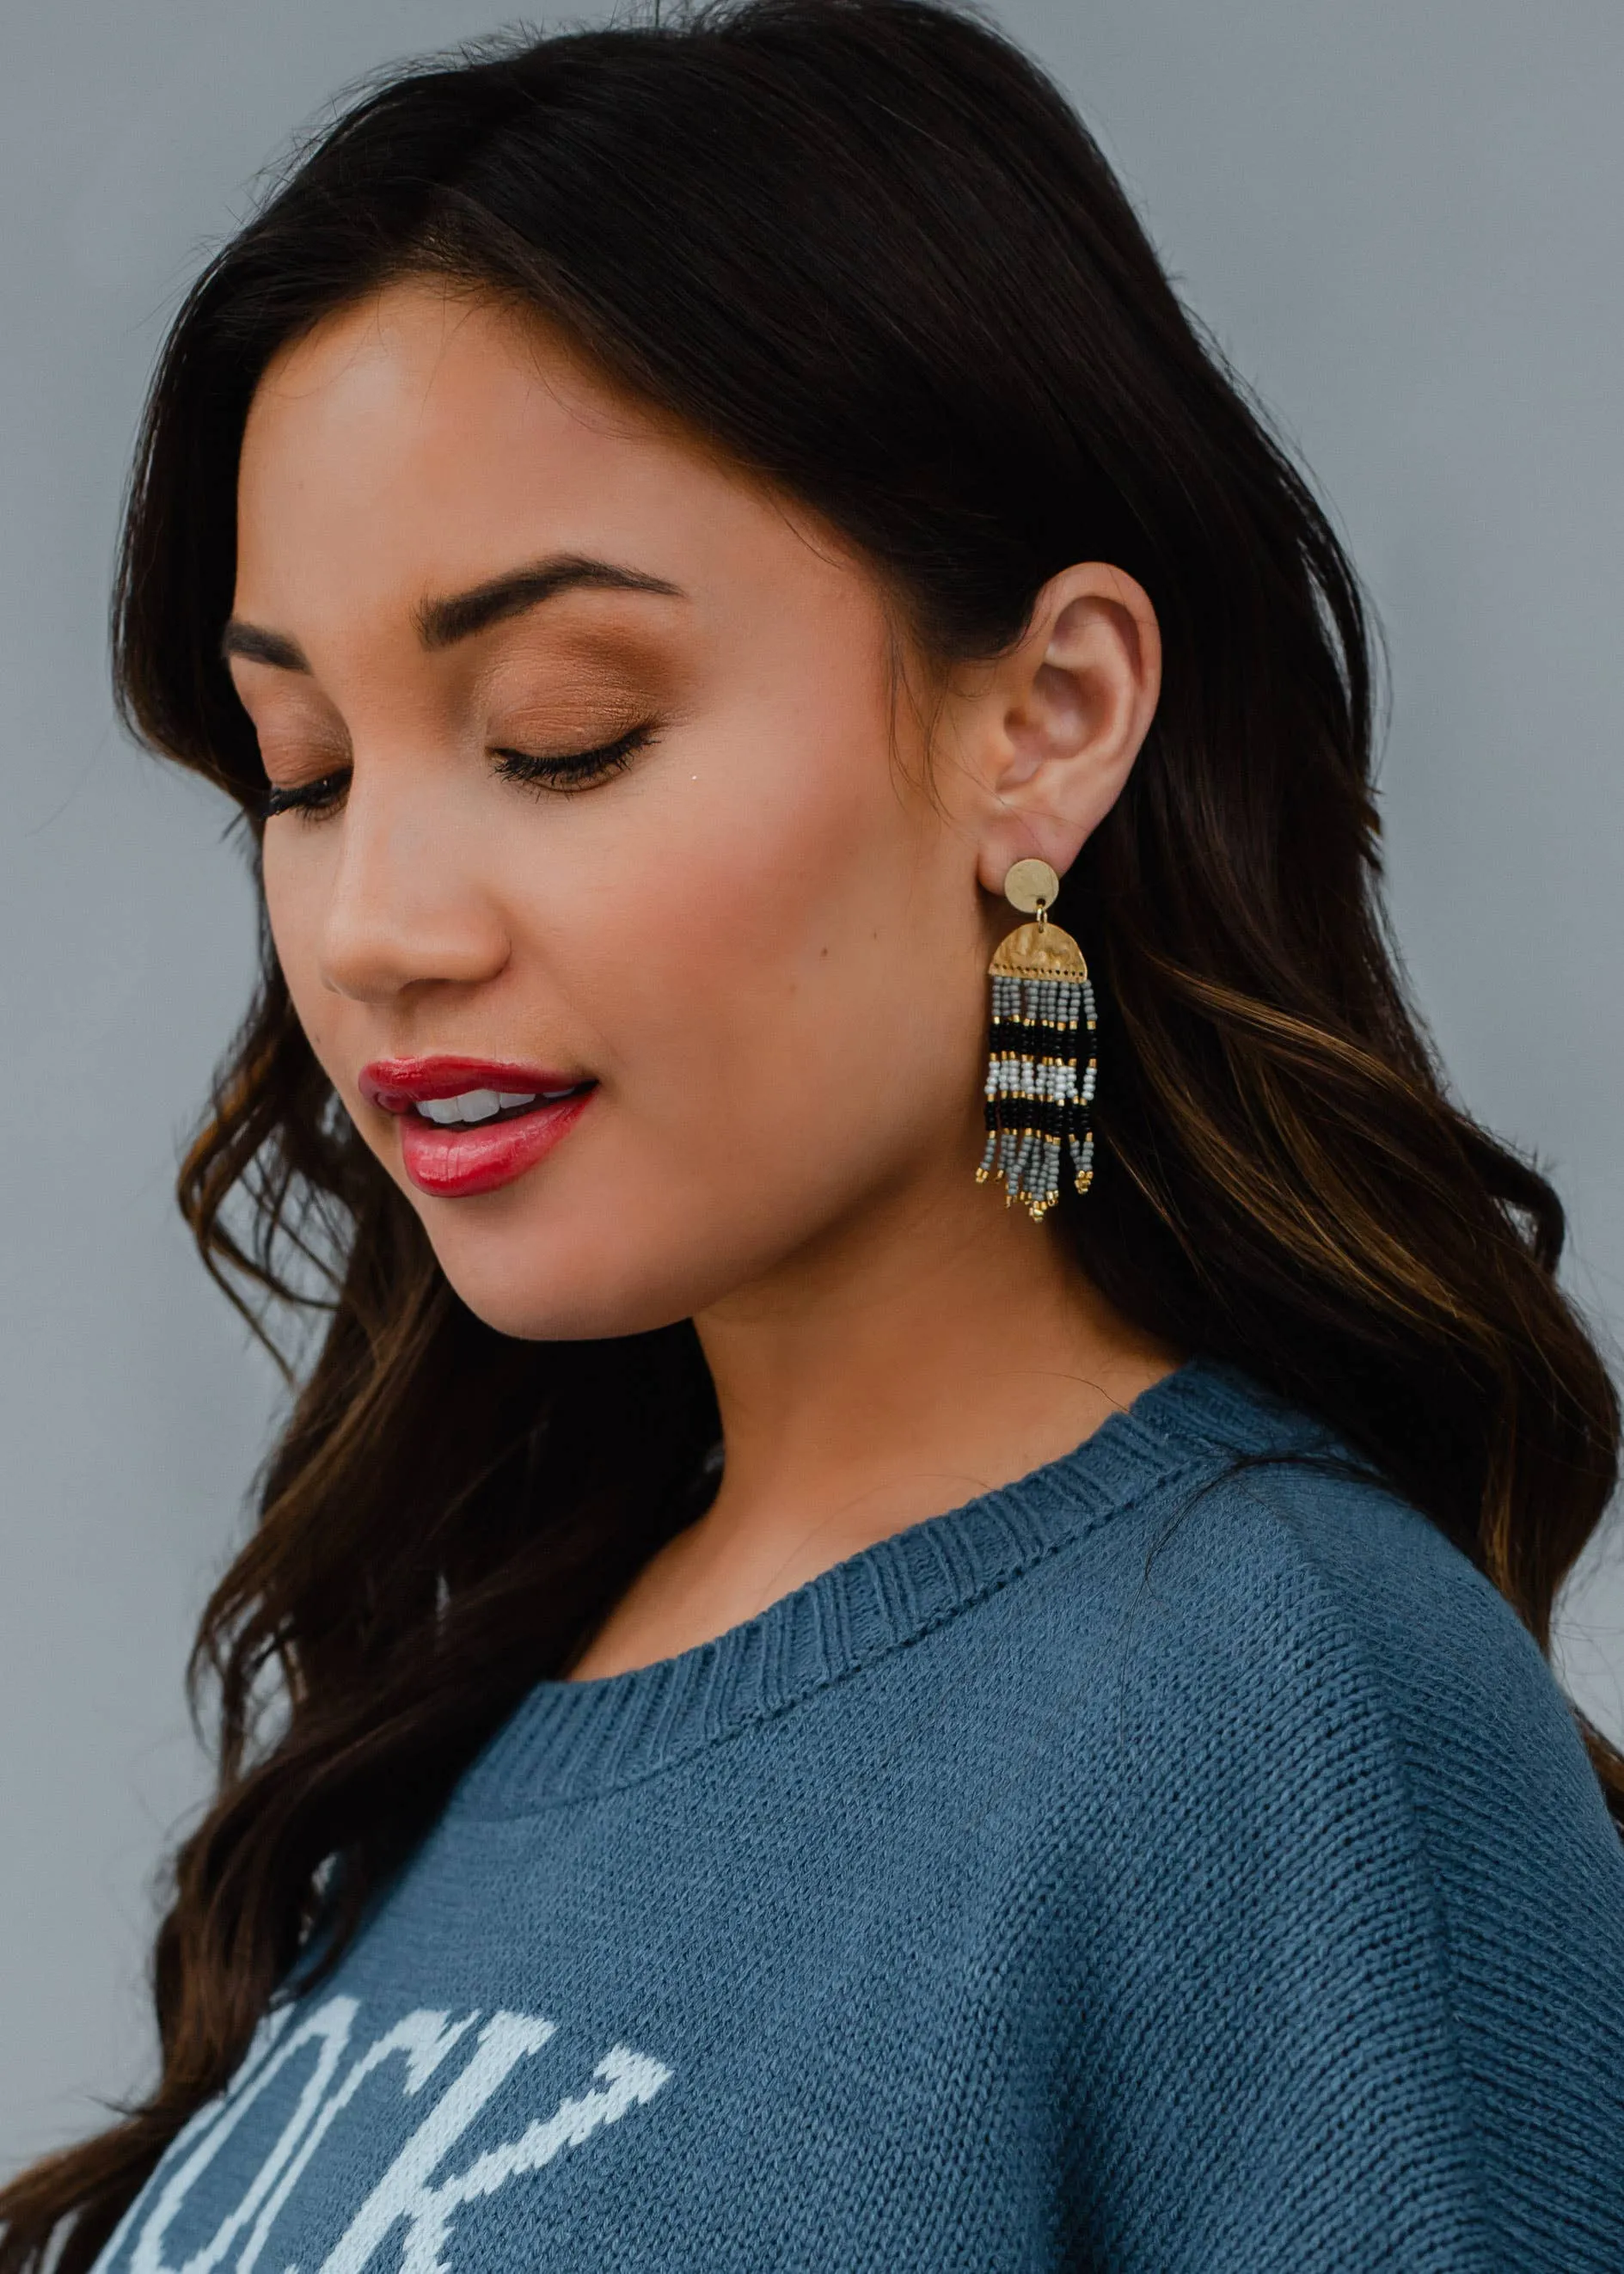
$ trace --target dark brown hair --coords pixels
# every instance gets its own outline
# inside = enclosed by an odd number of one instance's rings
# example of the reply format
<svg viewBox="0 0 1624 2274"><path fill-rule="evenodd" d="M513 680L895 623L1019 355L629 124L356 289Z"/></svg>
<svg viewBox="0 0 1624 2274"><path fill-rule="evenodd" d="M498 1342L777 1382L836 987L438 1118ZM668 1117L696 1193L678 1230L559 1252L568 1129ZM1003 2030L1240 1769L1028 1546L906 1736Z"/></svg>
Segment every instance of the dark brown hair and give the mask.
<svg viewBox="0 0 1624 2274"><path fill-rule="evenodd" d="M1068 877L1061 915L1086 934L1101 986L1100 1158L1094 1195L1059 1218L1086 1270L1124 1313L1175 1344L1226 1359L1331 1424L1490 1577L1545 1648L1555 1592L1599 1519L1614 1482L1619 1410L1604 1364L1556 1283L1563 1214L1544 1178L1451 1103L1397 982L1378 912L1369 634L1353 573L1305 485L1186 316L1102 156L1055 87L995 31L928 0L742 0L663 26L573 32L392 76L327 132L191 291L156 373L132 488L116 611L117 680L126 719L152 747L222 786L257 828L259 758L218 651L233 584L235 469L246 408L270 355L328 312L402 274L429 270L534 305L610 375L824 516L874 566L928 659L995 654L1019 632L1044 580L1079 558L1116 561L1150 592L1165 636L1165 696L1128 790ZM446 1286L414 1216L335 1107L267 951L260 989L181 1175L181 1201L208 1265L243 1296L327 1306L324 1337L262 1481L258 1528L207 1608L192 1673L219 1684L219 1792L179 1853L154 1968L163 2073L153 2096L101 2136L36 2167L0 2195L0 2274L37 2266L56 2237L61 2274L81 2274L178 2126L226 2081L258 2017L313 1932L335 1950L477 1748L537 1678L560 1669L649 1554L704 1504L718 1427L691 1328L586 1345L508 1341L475 1320ZM1624 1765L1587 1729L1598 1776L1624 1811Z"/></svg>

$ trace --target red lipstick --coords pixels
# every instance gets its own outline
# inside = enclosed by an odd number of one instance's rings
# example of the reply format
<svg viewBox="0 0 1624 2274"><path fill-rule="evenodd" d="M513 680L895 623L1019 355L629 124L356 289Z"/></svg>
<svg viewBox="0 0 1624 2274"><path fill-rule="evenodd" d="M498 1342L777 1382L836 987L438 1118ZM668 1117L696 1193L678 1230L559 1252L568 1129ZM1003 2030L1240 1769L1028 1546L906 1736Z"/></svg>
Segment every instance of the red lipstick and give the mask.
<svg viewBox="0 0 1624 2274"><path fill-rule="evenodd" d="M590 1077L551 1069L455 1056L374 1060L363 1069L358 1084L367 1101L401 1121L402 1166L418 1189L440 1197L462 1197L493 1191L515 1180L548 1155L581 1118L597 1087Z"/></svg>

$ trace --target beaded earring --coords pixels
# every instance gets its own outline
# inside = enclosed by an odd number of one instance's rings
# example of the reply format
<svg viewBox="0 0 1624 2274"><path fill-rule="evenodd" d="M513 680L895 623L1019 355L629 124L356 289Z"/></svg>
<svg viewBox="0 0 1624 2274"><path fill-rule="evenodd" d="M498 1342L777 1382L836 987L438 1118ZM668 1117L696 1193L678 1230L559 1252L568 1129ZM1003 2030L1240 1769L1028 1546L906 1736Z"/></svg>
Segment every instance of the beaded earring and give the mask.
<svg viewBox="0 0 1624 2274"><path fill-rule="evenodd" d="M1017 910L1036 917L1005 936L990 962L991 1028L985 1095L988 1138L976 1181L995 1178L1004 1183L1007 1204L1020 1200L1039 1222L1057 1200L1064 1152L1069 1153L1077 1193L1086 1193L1093 1180L1094 1145L1090 1112L1096 1081L1094 996L1085 960L1074 938L1046 917L1059 891L1059 877L1046 862L1026 858L1012 864L1004 879L1004 895ZM1086 1048L1086 1064L1079 1083L1078 1071L1079 1037Z"/></svg>

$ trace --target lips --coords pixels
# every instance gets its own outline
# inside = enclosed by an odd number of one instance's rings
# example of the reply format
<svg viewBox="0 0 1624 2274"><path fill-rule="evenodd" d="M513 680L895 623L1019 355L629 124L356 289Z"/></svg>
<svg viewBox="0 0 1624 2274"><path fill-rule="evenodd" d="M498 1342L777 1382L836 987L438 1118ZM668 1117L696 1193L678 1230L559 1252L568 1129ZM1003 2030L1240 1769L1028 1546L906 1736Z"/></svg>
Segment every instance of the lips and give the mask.
<svg viewBox="0 0 1624 2274"><path fill-rule="evenodd" d="M371 1103L401 1121L402 1165L418 1189L440 1197L464 1197L495 1190L510 1183L545 1157L575 1126L596 1091L592 1078L556 1070L458 1057L376 1060L362 1070L359 1088Z"/></svg>

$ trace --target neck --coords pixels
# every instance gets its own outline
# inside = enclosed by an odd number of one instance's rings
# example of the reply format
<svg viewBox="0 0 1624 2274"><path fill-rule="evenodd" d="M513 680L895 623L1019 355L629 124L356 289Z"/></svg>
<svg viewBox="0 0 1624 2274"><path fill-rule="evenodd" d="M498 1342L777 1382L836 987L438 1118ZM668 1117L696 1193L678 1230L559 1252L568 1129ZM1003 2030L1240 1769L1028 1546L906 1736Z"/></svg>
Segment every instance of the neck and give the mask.
<svg viewBox="0 0 1624 2274"><path fill-rule="evenodd" d="M695 1321L718 1397L726 1450L724 1480L710 1510L655 1557L571 1671L597 1675L649 1662L727 1630L839 1561L912 1524L944 1511L1065 1453L1173 1367L1177 1355L1127 1324L1081 1274L1057 1231L966 1182L959 1163L937 1187L891 1196L767 1278L734 1291Z"/></svg>

